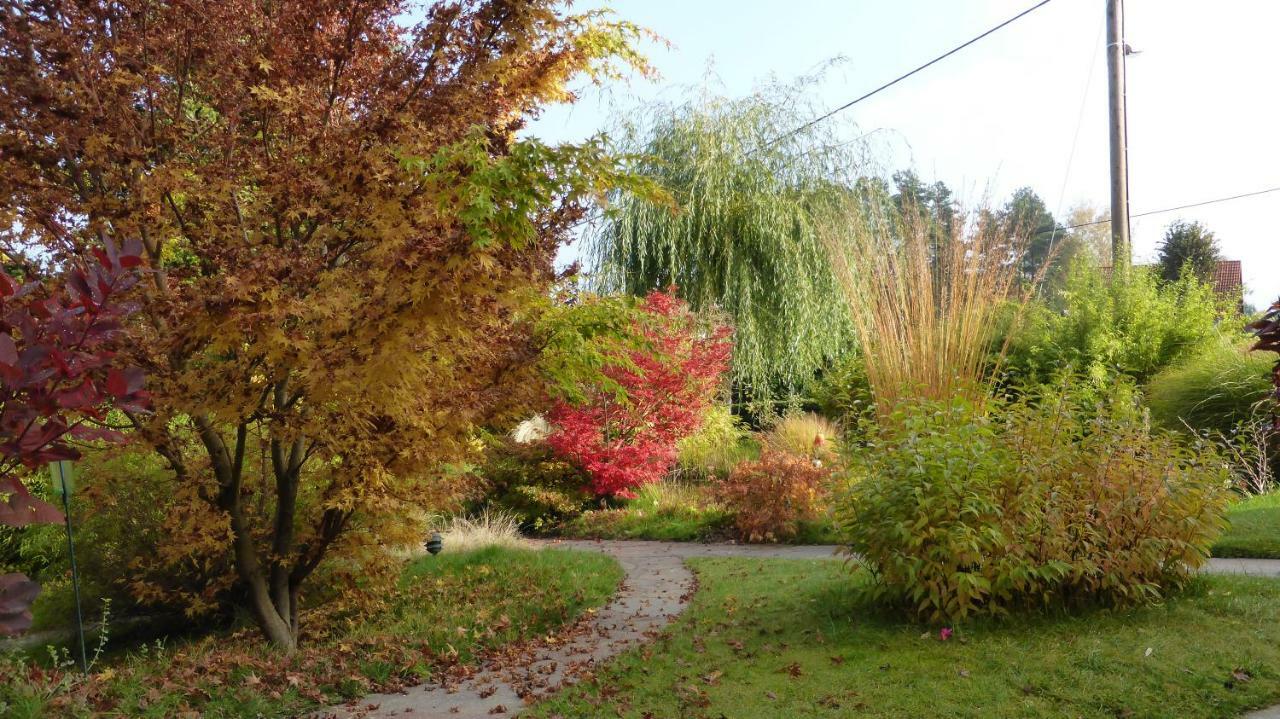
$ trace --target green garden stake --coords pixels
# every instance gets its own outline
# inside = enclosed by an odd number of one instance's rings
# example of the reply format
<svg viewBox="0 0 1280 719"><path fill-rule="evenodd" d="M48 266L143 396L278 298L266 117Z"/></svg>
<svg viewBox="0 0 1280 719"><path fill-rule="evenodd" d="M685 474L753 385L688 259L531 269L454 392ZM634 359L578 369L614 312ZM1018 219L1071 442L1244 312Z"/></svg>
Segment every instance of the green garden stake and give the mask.
<svg viewBox="0 0 1280 719"><path fill-rule="evenodd" d="M88 673L87 653L86 652L77 565L74 552L73 529L69 497L73 489L72 462L67 459L49 463L54 491L60 494L63 502L68 542L69 559L71 568L76 612L76 623L80 664L83 673Z"/></svg>

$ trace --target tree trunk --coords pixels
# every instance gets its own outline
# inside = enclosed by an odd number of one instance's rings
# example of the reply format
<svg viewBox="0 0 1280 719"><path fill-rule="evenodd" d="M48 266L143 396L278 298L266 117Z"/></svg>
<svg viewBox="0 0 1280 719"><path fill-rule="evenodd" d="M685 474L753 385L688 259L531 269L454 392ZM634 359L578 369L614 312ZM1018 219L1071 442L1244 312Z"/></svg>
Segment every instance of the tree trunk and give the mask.
<svg viewBox="0 0 1280 719"><path fill-rule="evenodd" d="M303 458L302 441L298 441L282 464L276 467L277 508L269 569L264 563L254 542L242 502L241 489L248 424L241 424L237 428L234 452L229 450L220 433L209 418L197 415L194 420L202 443L207 451L220 491L216 499L217 506L228 514L232 530L234 558L237 573L247 592L251 611L265 638L284 653L291 653L297 649L298 628L296 604L298 585L291 581L287 562L292 553L293 519L296 507L297 482ZM278 445L273 440L273 460Z"/></svg>
<svg viewBox="0 0 1280 719"><path fill-rule="evenodd" d="M291 598L286 599L287 606L281 607L269 589L267 578L245 523L243 513L232 514L236 566L239 576L247 588L251 610L265 638L275 646L286 653L291 653L297 649L297 630L296 615Z"/></svg>

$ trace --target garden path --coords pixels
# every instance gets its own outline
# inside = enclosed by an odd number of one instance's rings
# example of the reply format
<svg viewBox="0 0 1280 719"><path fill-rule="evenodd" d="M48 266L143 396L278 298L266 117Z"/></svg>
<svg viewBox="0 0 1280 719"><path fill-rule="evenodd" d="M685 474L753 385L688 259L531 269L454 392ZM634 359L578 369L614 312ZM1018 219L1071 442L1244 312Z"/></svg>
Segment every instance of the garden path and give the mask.
<svg viewBox="0 0 1280 719"><path fill-rule="evenodd" d="M440 681L413 687L402 693L372 695L346 706L333 708L317 716L342 718L377 717L487 719L518 714L526 704L590 674L596 665L657 634L681 612L695 588L694 576L683 563L686 558L723 556L801 559L839 559L834 546L813 545L803 546L708 544L644 541L561 541L537 542L541 546L609 553L621 563L626 575L619 592L607 606L587 615L566 633L496 657L474 671L463 669L447 675ZM1280 577L1280 560L1211 559L1207 572ZM1252 714L1245 719L1280 719L1280 707Z"/></svg>

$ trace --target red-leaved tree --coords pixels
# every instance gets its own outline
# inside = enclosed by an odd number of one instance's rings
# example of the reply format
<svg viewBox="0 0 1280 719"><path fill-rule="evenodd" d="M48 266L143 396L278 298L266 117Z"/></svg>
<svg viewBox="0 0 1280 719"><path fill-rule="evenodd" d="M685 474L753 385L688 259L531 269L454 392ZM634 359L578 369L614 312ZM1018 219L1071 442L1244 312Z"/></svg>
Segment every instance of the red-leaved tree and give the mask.
<svg viewBox="0 0 1280 719"><path fill-rule="evenodd" d="M549 417L556 429L547 440L555 453L581 468L589 476L592 490L597 496L632 497L634 489L661 478L676 463L676 442L696 431L722 385L731 354L730 328L720 325L707 328L700 323L685 303L669 292L653 291L641 302L634 330L640 341L634 349L618 349L601 372L622 390L620 394L602 386L589 392L582 403L559 402Z"/></svg>
<svg viewBox="0 0 1280 719"><path fill-rule="evenodd" d="M1280 300L1276 300L1260 320L1249 324L1248 329L1258 338L1250 350L1259 351L1268 351L1280 353ZM1273 426L1280 431L1280 360L1277 360L1272 373L1272 377L1275 388L1273 396L1276 406L1273 416Z"/></svg>
<svg viewBox="0 0 1280 719"><path fill-rule="evenodd" d="M120 321L130 308L119 301L119 295L135 283L137 275L130 270L140 264L141 245L129 244L121 252L110 242L94 250L96 261L70 268L63 293L51 293L39 282L18 283L9 275L0 271L0 525L15 526L63 522L63 515L55 507L31 495L17 475L21 468L36 468L48 462L79 458L74 442L120 440L120 435L106 424L106 413L113 407L132 412L142 412L146 399L140 370L114 367L112 346L121 328ZM0 635L17 634L31 625L30 605L39 592L39 586L20 573L0 574Z"/></svg>

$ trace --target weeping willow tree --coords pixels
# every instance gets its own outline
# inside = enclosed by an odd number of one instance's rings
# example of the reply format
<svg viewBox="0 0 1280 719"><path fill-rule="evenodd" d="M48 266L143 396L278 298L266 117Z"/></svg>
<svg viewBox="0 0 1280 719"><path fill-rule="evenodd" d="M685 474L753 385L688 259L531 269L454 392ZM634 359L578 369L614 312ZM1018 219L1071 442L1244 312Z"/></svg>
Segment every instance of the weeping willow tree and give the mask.
<svg viewBox="0 0 1280 719"><path fill-rule="evenodd" d="M662 103L628 115L616 137L624 149L640 156L639 171L664 187L675 201L675 208L625 192L612 198L612 213L587 236L594 281L604 290L640 295L671 284L694 309L726 311L736 325L732 371L736 398L756 414L796 400L819 371L854 346L851 318L814 223L820 208L839 196L860 162L860 142L839 141L832 126L824 125L789 134L817 114L802 98L807 83L784 87L774 86L743 99L730 100L701 93L680 103Z"/></svg>

